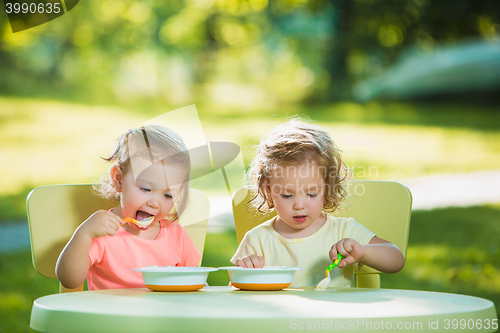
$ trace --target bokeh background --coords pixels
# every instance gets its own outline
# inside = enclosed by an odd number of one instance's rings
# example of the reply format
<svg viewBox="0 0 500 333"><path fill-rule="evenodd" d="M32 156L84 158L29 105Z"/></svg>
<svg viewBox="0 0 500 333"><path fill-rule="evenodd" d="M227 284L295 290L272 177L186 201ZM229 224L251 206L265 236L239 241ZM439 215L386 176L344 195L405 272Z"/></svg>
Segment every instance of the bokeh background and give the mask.
<svg viewBox="0 0 500 333"><path fill-rule="evenodd" d="M259 138L292 115L303 115L326 127L342 150L355 179L399 180L414 189L415 205L412 217L407 265L399 274L383 276L382 287L443 291L485 297L500 307L500 190L491 190L491 184L499 184L500 165L500 2L484 0L196 0L188 1L134 0L82 0L74 9L54 21L13 34L4 7L0 7L0 238L11 245L0 247L0 332L29 332L29 316L34 298L57 292L57 282L40 276L31 266L25 204L28 192L38 185L92 182L109 167L98 157L107 154L118 135L168 111L195 103L207 141L227 141L239 144L245 164L249 165ZM203 266L226 266L237 245L230 215L223 203L210 221ZM228 284L226 272L209 276L213 285ZM224 184L206 189L216 193L225 191Z"/></svg>

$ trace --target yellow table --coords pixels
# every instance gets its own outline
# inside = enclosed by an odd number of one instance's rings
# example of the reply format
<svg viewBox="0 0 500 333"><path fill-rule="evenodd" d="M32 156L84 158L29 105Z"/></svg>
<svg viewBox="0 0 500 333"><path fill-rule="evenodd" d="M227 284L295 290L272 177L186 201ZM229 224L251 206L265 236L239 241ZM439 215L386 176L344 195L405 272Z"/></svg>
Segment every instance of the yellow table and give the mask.
<svg viewBox="0 0 500 333"><path fill-rule="evenodd" d="M31 318L31 328L38 331L55 333L104 332L218 332L253 332L262 333L266 332L329 331L368 332L382 330L412 332L455 332L460 331L479 332L494 332L499 326L494 304L486 299L455 294L405 290L377 289L358 289L354 288L320 292L309 289L291 289L275 292L256 292L240 291L232 287L204 287L201 291L176 293L154 292L144 289L130 289L77 292L45 296L34 301Z"/></svg>

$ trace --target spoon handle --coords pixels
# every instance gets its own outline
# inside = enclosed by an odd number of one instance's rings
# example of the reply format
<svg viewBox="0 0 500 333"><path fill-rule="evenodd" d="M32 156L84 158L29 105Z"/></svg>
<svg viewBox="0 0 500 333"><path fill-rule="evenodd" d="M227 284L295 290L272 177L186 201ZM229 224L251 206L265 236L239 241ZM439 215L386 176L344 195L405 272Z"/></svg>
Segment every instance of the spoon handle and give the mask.
<svg viewBox="0 0 500 333"><path fill-rule="evenodd" d="M326 270L326 274L327 278L329 276L329 272L334 268L337 267L340 262L341 259L345 257L340 254L341 253L337 253L337 259L328 266L327 266Z"/></svg>
<svg viewBox="0 0 500 333"><path fill-rule="evenodd" d="M329 285L331 280L330 279L330 272L333 268L337 267L340 262L341 259L345 257L340 254L341 253L337 253L337 259L331 264L326 268L326 278L325 278L319 282L315 289L318 290L325 290Z"/></svg>
<svg viewBox="0 0 500 333"><path fill-rule="evenodd" d="M126 223L131 222L135 224L137 224L137 220L134 219L130 217L127 217L122 220Z"/></svg>

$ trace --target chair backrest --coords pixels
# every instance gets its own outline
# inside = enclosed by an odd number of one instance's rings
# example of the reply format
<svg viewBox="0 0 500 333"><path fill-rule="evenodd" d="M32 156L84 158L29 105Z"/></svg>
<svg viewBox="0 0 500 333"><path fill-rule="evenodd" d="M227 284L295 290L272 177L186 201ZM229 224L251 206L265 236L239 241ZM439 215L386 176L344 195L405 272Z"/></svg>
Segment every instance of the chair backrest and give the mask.
<svg viewBox="0 0 500 333"><path fill-rule="evenodd" d="M349 194L343 204L343 208L332 214L333 216L346 217L353 217L379 237L390 241L399 247L406 258L412 199L409 189L401 183L389 181L358 180L350 182L347 189ZM267 215L253 213L248 211L246 204L254 195L245 187L238 190L233 197L233 213L238 243L240 243L247 231L276 215L275 210ZM380 288L380 275L378 271L365 266L360 270L356 270L356 287Z"/></svg>
<svg viewBox="0 0 500 333"><path fill-rule="evenodd" d="M55 267L58 257L78 226L97 210L102 209L110 209L118 205L117 201L108 200L92 193L92 185L88 184L52 185L38 187L31 191L27 199L27 211L30 233L32 258L35 269L44 276L56 279ZM189 196L189 202L184 213L178 221L188 234L201 254L203 253L209 214L209 201L205 194L198 190L190 189ZM69 290L61 286L61 292L83 290L83 285L78 288Z"/></svg>

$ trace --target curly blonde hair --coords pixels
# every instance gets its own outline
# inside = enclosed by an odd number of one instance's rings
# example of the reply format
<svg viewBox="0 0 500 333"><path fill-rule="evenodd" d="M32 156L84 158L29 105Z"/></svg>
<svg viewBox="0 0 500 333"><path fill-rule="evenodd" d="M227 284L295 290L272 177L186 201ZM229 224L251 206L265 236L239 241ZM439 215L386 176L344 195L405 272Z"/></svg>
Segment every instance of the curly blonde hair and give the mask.
<svg viewBox="0 0 500 333"><path fill-rule="evenodd" d="M270 178L284 166L298 166L313 163L320 168L325 180L325 194L323 206L324 211L334 211L339 208L340 203L346 196L345 184L349 177L349 169L343 161L341 155L342 151L338 149L328 133L320 127L298 117L294 117L273 129L270 134L262 139L257 149L257 154L253 160L247 175L247 181L252 184L251 189L256 195L247 203L247 207L253 207L262 213L267 213L274 208L274 204L266 189Z"/></svg>
<svg viewBox="0 0 500 333"><path fill-rule="evenodd" d="M145 125L137 128L131 129L117 139L117 142L111 154L107 157L100 157L104 160L113 164L113 166L93 184L94 191L99 195L107 199L114 200L120 200L120 195L116 190L113 184L110 174L111 169L115 166L119 167L124 173L131 171L131 157L140 157L155 163L164 163L169 165L174 164L181 167L185 171L181 185L179 198L176 209L176 216L172 219L177 220L184 210L188 202L190 165L190 160L187 148L179 135L170 129L159 125Z"/></svg>

